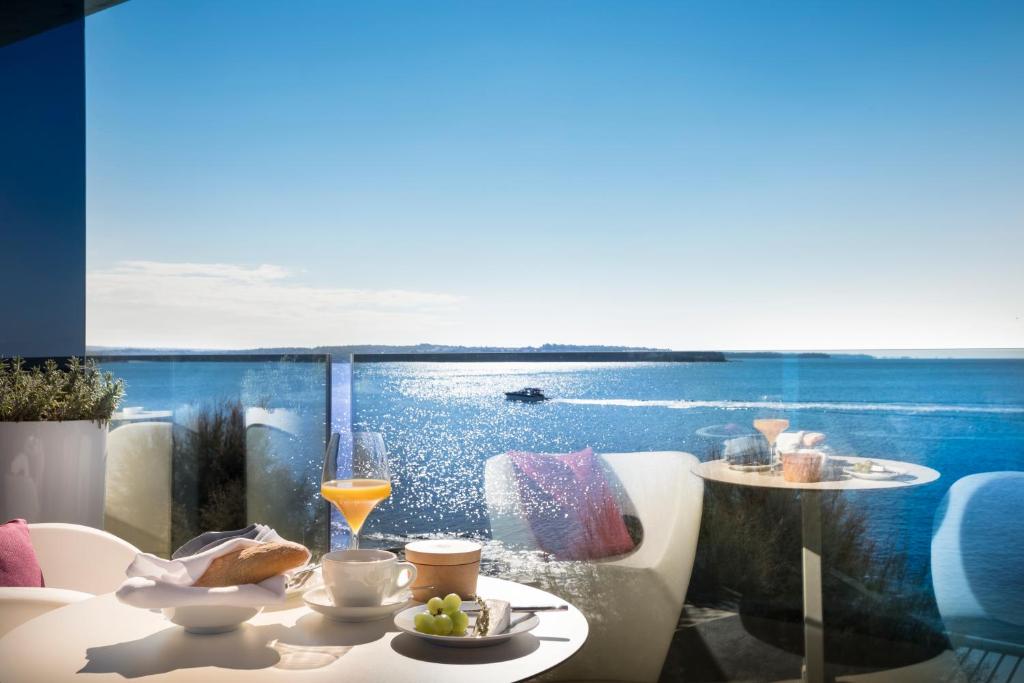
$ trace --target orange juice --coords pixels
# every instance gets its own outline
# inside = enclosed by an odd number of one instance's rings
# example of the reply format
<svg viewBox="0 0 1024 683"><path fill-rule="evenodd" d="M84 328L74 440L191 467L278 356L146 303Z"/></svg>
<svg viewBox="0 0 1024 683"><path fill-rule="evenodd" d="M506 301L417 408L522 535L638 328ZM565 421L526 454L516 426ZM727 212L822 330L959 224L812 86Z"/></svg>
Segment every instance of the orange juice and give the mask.
<svg viewBox="0 0 1024 683"><path fill-rule="evenodd" d="M378 479L340 479L328 481L322 484L321 491L322 496L335 505L345 518L353 532L358 534L367 517L377 504L391 495L391 485L389 481Z"/></svg>

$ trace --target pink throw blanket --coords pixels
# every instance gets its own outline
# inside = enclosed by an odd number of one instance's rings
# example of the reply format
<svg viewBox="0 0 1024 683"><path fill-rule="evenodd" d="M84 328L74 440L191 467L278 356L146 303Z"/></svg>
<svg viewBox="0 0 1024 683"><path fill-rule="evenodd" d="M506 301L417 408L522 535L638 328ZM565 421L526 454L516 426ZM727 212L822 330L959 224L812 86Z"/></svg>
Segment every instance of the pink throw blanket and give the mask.
<svg viewBox="0 0 1024 683"><path fill-rule="evenodd" d="M541 548L559 559L572 560L598 559L627 553L635 547L624 522L621 510L607 477L592 449L588 447L581 451L562 455L515 452L508 453L516 474L519 496L533 532Z"/></svg>

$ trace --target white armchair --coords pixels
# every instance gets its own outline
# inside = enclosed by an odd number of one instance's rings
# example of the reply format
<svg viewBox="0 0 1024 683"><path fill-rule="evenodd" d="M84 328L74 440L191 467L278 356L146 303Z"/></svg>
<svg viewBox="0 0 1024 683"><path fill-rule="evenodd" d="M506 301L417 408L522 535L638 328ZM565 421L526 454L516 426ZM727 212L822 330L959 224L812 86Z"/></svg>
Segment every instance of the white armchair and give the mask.
<svg viewBox="0 0 1024 683"><path fill-rule="evenodd" d="M953 644L1019 656L1024 655L1024 538L1021 534L1021 519L1024 514L1024 472L1004 471L969 475L953 483L937 511L931 548L931 573L938 610Z"/></svg>
<svg viewBox="0 0 1024 683"><path fill-rule="evenodd" d="M690 471L699 460L689 453L668 451L600 454L603 461L617 477L630 500L643 528L643 539L639 547L628 555L590 562L537 562L519 569L517 579L533 583L576 604L590 620L590 635L581 653L546 676L557 680L657 680L679 619L694 561L702 512L703 482ZM485 493L493 538L511 549L510 557L538 547L520 503L513 465L506 454L490 458L485 465Z"/></svg>
<svg viewBox="0 0 1024 683"><path fill-rule="evenodd" d="M58 523L29 524L31 539L41 567L46 588L0 587L0 636L24 622L48 611L116 589L124 579L124 572L138 551L133 545L107 532L81 525Z"/></svg>

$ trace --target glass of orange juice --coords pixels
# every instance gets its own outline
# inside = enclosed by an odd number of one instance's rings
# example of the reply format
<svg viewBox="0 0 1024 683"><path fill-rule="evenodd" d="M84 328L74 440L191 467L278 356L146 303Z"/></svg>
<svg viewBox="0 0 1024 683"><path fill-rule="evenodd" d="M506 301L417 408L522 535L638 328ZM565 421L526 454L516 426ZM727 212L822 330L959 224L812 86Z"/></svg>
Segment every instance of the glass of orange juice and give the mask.
<svg viewBox="0 0 1024 683"><path fill-rule="evenodd" d="M353 436L351 462L329 463L333 459L329 450L324 465L321 489L321 495L336 507L345 519L351 531L350 548L359 548L358 536L365 522L376 505L391 496L391 480L383 438L379 433L367 432L355 432Z"/></svg>
<svg viewBox="0 0 1024 683"><path fill-rule="evenodd" d="M769 465L773 467L773 471L776 466L777 452L776 444L778 436L791 426L789 420L782 418L763 418L753 420L753 425L765 438L769 446Z"/></svg>

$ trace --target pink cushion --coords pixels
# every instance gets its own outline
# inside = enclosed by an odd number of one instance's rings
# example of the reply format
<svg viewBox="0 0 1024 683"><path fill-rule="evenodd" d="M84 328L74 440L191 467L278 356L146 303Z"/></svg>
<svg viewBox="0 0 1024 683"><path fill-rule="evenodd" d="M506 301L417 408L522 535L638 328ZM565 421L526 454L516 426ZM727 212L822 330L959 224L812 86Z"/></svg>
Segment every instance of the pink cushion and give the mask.
<svg viewBox="0 0 1024 683"><path fill-rule="evenodd" d="M573 560L591 560L619 555L632 551L635 545L629 533L613 488L592 449L588 448L581 451L562 455L510 452L509 457L514 467L520 499L539 547L558 559Z"/></svg>
<svg viewBox="0 0 1024 683"><path fill-rule="evenodd" d="M44 587L44 582L40 566L32 544L27 523L22 519L15 519L0 526L0 587Z"/></svg>

